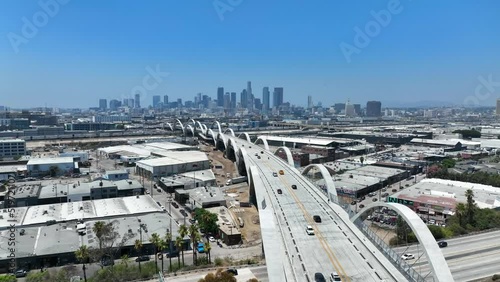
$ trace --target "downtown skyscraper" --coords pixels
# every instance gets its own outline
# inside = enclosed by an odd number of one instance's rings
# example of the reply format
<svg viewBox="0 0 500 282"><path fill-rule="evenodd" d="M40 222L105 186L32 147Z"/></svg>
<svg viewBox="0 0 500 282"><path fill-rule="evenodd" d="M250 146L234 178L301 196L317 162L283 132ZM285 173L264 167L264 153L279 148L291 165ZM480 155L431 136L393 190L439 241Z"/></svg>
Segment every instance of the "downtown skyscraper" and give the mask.
<svg viewBox="0 0 500 282"><path fill-rule="evenodd" d="M217 106L220 107L224 107L224 88L222 87L218 87L217 92Z"/></svg>
<svg viewBox="0 0 500 282"><path fill-rule="evenodd" d="M283 103L283 96L284 94L283 87L276 87L274 88L273 97L273 107L278 107L282 105Z"/></svg>
<svg viewBox="0 0 500 282"><path fill-rule="evenodd" d="M270 106L270 94L269 87L265 87L263 88L262 101L262 109L263 113L267 114L269 112Z"/></svg>

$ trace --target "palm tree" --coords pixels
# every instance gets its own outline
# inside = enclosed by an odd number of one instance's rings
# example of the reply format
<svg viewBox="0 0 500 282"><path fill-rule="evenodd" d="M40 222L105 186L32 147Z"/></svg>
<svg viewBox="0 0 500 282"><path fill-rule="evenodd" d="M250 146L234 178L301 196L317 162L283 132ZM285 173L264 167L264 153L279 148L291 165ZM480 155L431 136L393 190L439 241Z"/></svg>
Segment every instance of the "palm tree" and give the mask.
<svg viewBox="0 0 500 282"><path fill-rule="evenodd" d="M90 255L89 251L86 245L81 245L75 252L75 256L79 262L80 262L83 264L83 268L84 280L86 282L87 281L86 274L86 270L85 263L88 262Z"/></svg>
<svg viewBox="0 0 500 282"><path fill-rule="evenodd" d="M155 253L155 266L156 272L158 272L158 268L157 259L158 259L157 252L158 252L157 247L160 241L161 241L160 236L156 233L152 233L149 241L153 244L155 250L154 255Z"/></svg>
<svg viewBox="0 0 500 282"><path fill-rule="evenodd" d="M175 240L175 245L177 249L178 250L182 250L182 254L183 252L184 241L182 237L178 236L177 236ZM180 262L180 258L181 259L179 255L178 257L178 266L179 270L181 266Z"/></svg>
<svg viewBox="0 0 500 282"><path fill-rule="evenodd" d="M193 264L196 265L196 242L198 242L197 237L199 237L199 234L198 229L196 224L194 224L189 227L189 234L193 248Z"/></svg>
<svg viewBox="0 0 500 282"><path fill-rule="evenodd" d="M141 240L137 239L135 241L134 247L140 257L142 254L142 252L141 252L143 245ZM141 261L140 258L138 262L139 264L139 270L141 274Z"/></svg>
<svg viewBox="0 0 500 282"><path fill-rule="evenodd" d="M165 249L166 243L163 239L160 238L160 239L157 246L158 252L161 253L161 268L163 274L164 268L164 263L163 250Z"/></svg>
<svg viewBox="0 0 500 282"><path fill-rule="evenodd" d="M178 231L180 236L182 240L188 235L189 231L186 225L185 226L184 224L179 226L179 231ZM181 247L182 260L182 264L185 265L184 258L184 251L185 247L184 242L183 240L182 249Z"/></svg>
<svg viewBox="0 0 500 282"><path fill-rule="evenodd" d="M171 272L172 268L172 260L171 256L172 252L172 234L169 232L167 232L165 236L165 242L167 249L168 247L169 257L169 269Z"/></svg>
<svg viewBox="0 0 500 282"><path fill-rule="evenodd" d="M211 252L211 246L209 242L207 240L205 247L206 253L207 251L208 259L208 263L211 264L211 255L210 250Z"/></svg>
<svg viewBox="0 0 500 282"><path fill-rule="evenodd" d="M472 189L468 189L467 191L466 189L465 195L467 200L466 207L467 220L470 225L471 223L472 225L474 216L475 210L475 202L473 198L474 198L474 193Z"/></svg>
<svg viewBox="0 0 500 282"><path fill-rule="evenodd" d="M102 239L105 227L105 222L101 221L96 221L93 227L93 231L97 238L98 238L99 242L99 249L102 250Z"/></svg>
<svg viewBox="0 0 500 282"><path fill-rule="evenodd" d="M455 208L457 217L459 222L459 225L463 227L463 218L466 213L466 208L465 204L462 203L458 203Z"/></svg>

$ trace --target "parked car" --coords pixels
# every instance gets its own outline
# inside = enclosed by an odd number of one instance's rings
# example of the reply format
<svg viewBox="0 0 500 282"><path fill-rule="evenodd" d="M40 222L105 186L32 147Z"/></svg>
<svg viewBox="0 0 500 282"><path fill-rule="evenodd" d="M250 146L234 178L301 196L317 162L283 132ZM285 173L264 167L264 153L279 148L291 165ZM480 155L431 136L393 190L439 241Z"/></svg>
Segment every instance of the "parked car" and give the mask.
<svg viewBox="0 0 500 282"><path fill-rule="evenodd" d="M364 208L366 206L362 204L361 205L360 203L359 208Z"/></svg>
<svg viewBox="0 0 500 282"><path fill-rule="evenodd" d="M375 202L379 200L377 198L373 198L372 201Z"/></svg>
<svg viewBox="0 0 500 282"><path fill-rule="evenodd" d="M238 274L238 273L237 269L233 268L229 268L225 271L235 276L239 275Z"/></svg>
<svg viewBox="0 0 500 282"><path fill-rule="evenodd" d="M179 208L179 205L175 202L171 202L172 206L176 207L174 208Z"/></svg>
<svg viewBox="0 0 500 282"><path fill-rule="evenodd" d="M205 251L205 247L203 243L201 241L199 244L198 242L197 249L198 253L204 253Z"/></svg>
<svg viewBox="0 0 500 282"><path fill-rule="evenodd" d="M146 255L142 255L142 256L137 257L135 261L138 262L149 261L150 259L150 257Z"/></svg>
<svg viewBox="0 0 500 282"><path fill-rule="evenodd" d="M167 258L173 257L171 258L176 257L180 256L179 255L179 251L175 250L175 251L168 252L167 250L166 255Z"/></svg>
<svg viewBox="0 0 500 282"><path fill-rule="evenodd" d="M356 201L352 201L351 204L352 205L356 205L357 202Z"/></svg>
<svg viewBox="0 0 500 282"><path fill-rule="evenodd" d="M27 275L27 271L23 269L20 269L15 272L15 277L19 278L22 277L26 277Z"/></svg>
<svg viewBox="0 0 500 282"><path fill-rule="evenodd" d="M208 240L211 242L215 242L217 240L212 236L210 236Z"/></svg>

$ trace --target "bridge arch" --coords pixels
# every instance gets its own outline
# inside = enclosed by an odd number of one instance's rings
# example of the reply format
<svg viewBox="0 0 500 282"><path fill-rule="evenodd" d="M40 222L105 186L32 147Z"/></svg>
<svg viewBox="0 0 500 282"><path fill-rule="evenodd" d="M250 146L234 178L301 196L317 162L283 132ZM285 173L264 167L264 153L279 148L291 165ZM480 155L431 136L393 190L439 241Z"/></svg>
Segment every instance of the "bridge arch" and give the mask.
<svg viewBox="0 0 500 282"><path fill-rule="evenodd" d="M166 124L168 128L172 131L174 131L174 130L171 123L167 122Z"/></svg>
<svg viewBox="0 0 500 282"><path fill-rule="evenodd" d="M412 230L423 247L428 260L434 275L435 281L454 281L451 272L439 247L435 239L427 226L417 214L409 208L404 205L396 203L376 202L368 205L364 208L361 211L351 218L351 222L355 222L363 214L372 208L381 207L386 207L396 211L406 222Z"/></svg>
<svg viewBox="0 0 500 282"><path fill-rule="evenodd" d="M293 161L293 156L289 148L284 146L283 147L279 147L275 152L274 154L276 155L280 152L284 152L286 156L287 161L290 166L295 167L294 160Z"/></svg>
<svg viewBox="0 0 500 282"><path fill-rule="evenodd" d="M330 174L329 172L324 165L318 164L311 164L307 166L306 166L302 173L302 175L306 176L309 171L314 168L318 169L323 178L325 182L326 190L328 199L333 202L338 203L338 196L333 179Z"/></svg>
<svg viewBox="0 0 500 282"><path fill-rule="evenodd" d="M231 128L226 128L223 133L225 134L229 131L234 138L235 136L235 134L233 129Z"/></svg>
<svg viewBox="0 0 500 282"><path fill-rule="evenodd" d="M239 147L238 151L235 153L238 155L237 168L240 175L249 176L249 162L245 160L248 156L246 151L244 147Z"/></svg>
<svg viewBox="0 0 500 282"><path fill-rule="evenodd" d="M211 128L207 129L207 135L211 135L206 137L211 137L213 139L214 145L215 146L216 146L217 140L217 136Z"/></svg>
<svg viewBox="0 0 500 282"><path fill-rule="evenodd" d="M244 139L246 138L246 140L250 143L251 143L251 139L248 133L246 132L244 132L240 134L239 133L238 138ZM241 138L244 137L245 137L245 138Z"/></svg>
<svg viewBox="0 0 500 282"><path fill-rule="evenodd" d="M229 159L238 163L240 157L237 152L239 148L234 138L229 137L228 139L226 151L226 157Z"/></svg>
<svg viewBox="0 0 500 282"><path fill-rule="evenodd" d="M228 141L227 140L226 135L219 132L219 133L216 134L216 148L222 151L225 151L227 149L227 145Z"/></svg>
<svg viewBox="0 0 500 282"><path fill-rule="evenodd" d="M190 124L186 126L186 129L190 129L189 130L192 134L193 138L195 135L195 130ZM185 134L187 135L187 131Z"/></svg>
<svg viewBox="0 0 500 282"><path fill-rule="evenodd" d="M222 133L221 125L219 121L214 121L211 126L211 127L215 124L217 125L218 133Z"/></svg>
<svg viewBox="0 0 500 282"><path fill-rule="evenodd" d="M194 127L196 131L197 125L198 125L202 133L206 133L205 132L203 125L198 121L195 121L195 123Z"/></svg>
<svg viewBox="0 0 500 282"><path fill-rule="evenodd" d="M267 140L264 136L259 136L255 142L255 143L257 146L259 141L260 141L264 144L264 148L267 150L269 150L269 146Z"/></svg>

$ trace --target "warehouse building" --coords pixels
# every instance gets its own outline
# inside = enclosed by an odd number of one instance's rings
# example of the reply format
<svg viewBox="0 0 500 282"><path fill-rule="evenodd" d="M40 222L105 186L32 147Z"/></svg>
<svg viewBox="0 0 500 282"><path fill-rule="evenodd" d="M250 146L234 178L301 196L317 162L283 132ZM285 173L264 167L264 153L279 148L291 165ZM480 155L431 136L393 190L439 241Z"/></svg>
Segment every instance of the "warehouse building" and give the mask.
<svg viewBox="0 0 500 282"><path fill-rule="evenodd" d="M136 174L138 174L149 179L153 179L153 177L163 177L186 172L210 169L210 163L205 153L197 151L193 151L188 154L184 152L170 151L167 156L158 158L142 160L136 163Z"/></svg>
<svg viewBox="0 0 500 282"><path fill-rule="evenodd" d="M206 170L202 170L183 173L167 177L161 177L158 183L160 187L167 192L172 193L177 189L191 189L196 187L209 186L217 186L215 175L211 169Z"/></svg>
<svg viewBox="0 0 500 282"><path fill-rule="evenodd" d="M26 155L26 145L24 140L18 139L3 139L5 140L0 140L0 158L13 158L21 156Z"/></svg>
<svg viewBox="0 0 500 282"><path fill-rule="evenodd" d="M74 162L73 157L56 157L52 158L32 158L28 161L27 166L28 176L39 176L50 175L54 176L69 175L73 173L77 172L78 165Z"/></svg>

